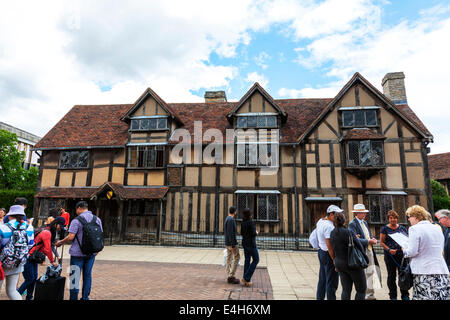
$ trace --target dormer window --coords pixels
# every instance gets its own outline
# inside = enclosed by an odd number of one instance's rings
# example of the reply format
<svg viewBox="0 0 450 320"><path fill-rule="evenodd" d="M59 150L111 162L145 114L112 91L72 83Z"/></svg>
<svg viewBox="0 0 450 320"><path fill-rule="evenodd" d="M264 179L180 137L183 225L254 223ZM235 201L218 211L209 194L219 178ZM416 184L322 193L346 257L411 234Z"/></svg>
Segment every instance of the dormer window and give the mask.
<svg viewBox="0 0 450 320"><path fill-rule="evenodd" d="M277 116L275 115L251 115L245 114L247 115L238 115L237 117L236 128L246 129L247 128L276 128L277 126Z"/></svg>
<svg viewBox="0 0 450 320"><path fill-rule="evenodd" d="M133 131L143 131L160 130L164 130L168 128L168 126L167 117L136 117L131 119L131 125L130 130Z"/></svg>
<svg viewBox="0 0 450 320"><path fill-rule="evenodd" d="M377 120L377 110L380 107L374 106L367 107L343 107L339 109L342 113L342 121L343 127L351 128L356 127L360 128L363 127L372 127L378 125Z"/></svg>

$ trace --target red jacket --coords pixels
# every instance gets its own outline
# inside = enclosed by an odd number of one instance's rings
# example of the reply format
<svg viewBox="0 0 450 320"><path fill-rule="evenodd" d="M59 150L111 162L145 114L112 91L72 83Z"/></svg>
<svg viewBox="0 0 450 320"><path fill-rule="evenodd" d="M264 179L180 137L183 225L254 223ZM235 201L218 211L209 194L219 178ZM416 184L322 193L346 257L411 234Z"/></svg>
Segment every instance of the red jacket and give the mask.
<svg viewBox="0 0 450 320"><path fill-rule="evenodd" d="M51 233L49 229L45 228L38 234L34 240L35 244L31 250L29 252L30 255L36 250L43 253L47 256L51 263L53 263L54 262L52 249L51 246Z"/></svg>

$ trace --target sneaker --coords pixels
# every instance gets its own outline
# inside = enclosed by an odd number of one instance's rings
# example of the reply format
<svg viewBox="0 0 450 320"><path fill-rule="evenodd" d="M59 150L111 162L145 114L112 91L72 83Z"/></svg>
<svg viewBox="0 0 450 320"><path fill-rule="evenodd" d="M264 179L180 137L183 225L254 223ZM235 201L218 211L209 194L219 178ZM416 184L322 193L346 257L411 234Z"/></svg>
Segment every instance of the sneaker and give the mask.
<svg viewBox="0 0 450 320"><path fill-rule="evenodd" d="M22 294L22 296L26 296L27 294L27 290L25 290Z"/></svg>
<svg viewBox="0 0 450 320"><path fill-rule="evenodd" d="M252 283L251 282L247 282L243 284L246 286L244 287L251 287L252 285Z"/></svg>
<svg viewBox="0 0 450 320"><path fill-rule="evenodd" d="M233 284L239 284L240 282L237 278L233 277L229 277L227 280L228 283Z"/></svg>

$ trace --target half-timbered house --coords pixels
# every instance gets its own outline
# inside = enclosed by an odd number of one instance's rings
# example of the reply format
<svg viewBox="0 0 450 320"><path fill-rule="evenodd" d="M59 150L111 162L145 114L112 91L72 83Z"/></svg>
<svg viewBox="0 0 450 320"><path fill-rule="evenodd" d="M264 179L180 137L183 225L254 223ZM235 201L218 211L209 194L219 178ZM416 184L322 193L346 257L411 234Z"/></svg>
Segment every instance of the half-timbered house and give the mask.
<svg viewBox="0 0 450 320"><path fill-rule="evenodd" d="M149 87L133 104L117 105L75 105L35 146L42 153L34 216L38 218L46 217L49 208L63 205L73 214L76 201L87 200L92 210L103 219L106 232L123 242L163 241L177 234L202 235L221 235L229 206L234 205L240 210L246 207L252 208L260 235L300 238L310 232L318 219L325 214L328 205L336 204L345 209L348 218L352 218L351 210L356 203L364 203L371 212L367 219L374 232L386 221L386 212L391 209L397 210L405 223L404 210L415 203L432 210L427 153L427 146L434 138L407 104L404 77L402 72L387 74L382 81L383 94L357 72L334 98L312 99L275 99L256 82L238 102L228 102L224 92L205 92L205 103L167 103ZM173 152L180 144L184 146L180 152Z"/></svg>

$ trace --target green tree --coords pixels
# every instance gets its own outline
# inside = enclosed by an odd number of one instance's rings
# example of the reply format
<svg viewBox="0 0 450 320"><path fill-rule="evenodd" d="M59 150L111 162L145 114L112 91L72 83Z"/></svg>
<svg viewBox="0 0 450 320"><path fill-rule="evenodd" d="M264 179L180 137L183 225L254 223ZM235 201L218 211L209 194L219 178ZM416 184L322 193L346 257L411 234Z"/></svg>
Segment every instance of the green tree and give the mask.
<svg viewBox="0 0 450 320"><path fill-rule="evenodd" d="M431 184L433 203L434 211L437 211L441 209L449 209L450 207L450 198L447 193L445 188L442 184L435 180L431 179Z"/></svg>
<svg viewBox="0 0 450 320"><path fill-rule="evenodd" d="M5 130L0 130L0 189L15 189L19 188L23 186L24 180L25 171L21 165L22 162L25 157L25 153L18 151L17 146L18 142L17 135L9 132Z"/></svg>

